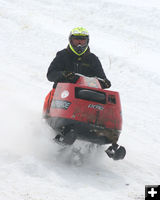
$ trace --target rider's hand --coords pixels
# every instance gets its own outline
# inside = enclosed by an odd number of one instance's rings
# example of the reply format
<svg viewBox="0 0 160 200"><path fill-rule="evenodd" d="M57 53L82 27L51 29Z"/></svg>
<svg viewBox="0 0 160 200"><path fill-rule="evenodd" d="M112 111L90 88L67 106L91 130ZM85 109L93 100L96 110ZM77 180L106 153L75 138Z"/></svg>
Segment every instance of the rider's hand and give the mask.
<svg viewBox="0 0 160 200"><path fill-rule="evenodd" d="M65 80L66 81L72 83L76 83L79 78L80 77L73 72L65 71L64 70L62 74Z"/></svg>
<svg viewBox="0 0 160 200"><path fill-rule="evenodd" d="M63 75L67 80L73 80L75 77L76 76L74 72L71 72L65 71L64 70Z"/></svg>
<svg viewBox="0 0 160 200"><path fill-rule="evenodd" d="M111 83L108 79L104 79L104 84L105 88L110 88L111 87Z"/></svg>
<svg viewBox="0 0 160 200"><path fill-rule="evenodd" d="M107 79L103 79L103 81L100 81L101 83L102 88L110 88L111 86L111 82Z"/></svg>

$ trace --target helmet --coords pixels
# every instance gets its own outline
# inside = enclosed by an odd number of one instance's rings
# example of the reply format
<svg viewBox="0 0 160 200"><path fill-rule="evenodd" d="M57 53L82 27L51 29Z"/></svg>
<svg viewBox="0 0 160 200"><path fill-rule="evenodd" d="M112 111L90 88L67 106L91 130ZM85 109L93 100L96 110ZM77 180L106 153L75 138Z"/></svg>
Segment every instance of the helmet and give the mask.
<svg viewBox="0 0 160 200"><path fill-rule="evenodd" d="M72 29L69 36L69 46L72 51L77 55L80 56L86 52L88 48L89 38L89 34L87 30L85 28L81 27L77 27L77 28Z"/></svg>

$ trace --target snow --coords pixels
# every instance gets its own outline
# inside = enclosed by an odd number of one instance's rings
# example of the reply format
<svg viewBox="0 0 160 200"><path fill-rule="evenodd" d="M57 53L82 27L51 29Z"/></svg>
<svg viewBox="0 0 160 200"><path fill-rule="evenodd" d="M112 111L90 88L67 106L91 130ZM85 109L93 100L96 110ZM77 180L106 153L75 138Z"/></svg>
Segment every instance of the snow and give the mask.
<svg viewBox="0 0 160 200"><path fill-rule="evenodd" d="M145 185L155 185L159 183L160 175L160 139L159 135L160 113L160 67L160 4L159 0L98 0L83 0L79 1L55 0L0 0L0 6L0 86L0 199L9 200L68 200L72 199L79 200L102 200L106 199L115 200L123 200L144 199L144 191ZM52 140L54 134L41 117L44 98L53 85L46 78L46 73L49 65L57 51L67 46L69 31L80 24L90 31L90 46L92 51L99 56L105 71L112 84L111 89L120 93L123 116L123 130L118 143L124 145L128 151L125 160L115 162L108 158L104 152L105 148L95 149L89 154L86 147L86 143L78 142L71 148L64 152ZM80 149L84 162L80 164L74 155L73 149Z"/></svg>

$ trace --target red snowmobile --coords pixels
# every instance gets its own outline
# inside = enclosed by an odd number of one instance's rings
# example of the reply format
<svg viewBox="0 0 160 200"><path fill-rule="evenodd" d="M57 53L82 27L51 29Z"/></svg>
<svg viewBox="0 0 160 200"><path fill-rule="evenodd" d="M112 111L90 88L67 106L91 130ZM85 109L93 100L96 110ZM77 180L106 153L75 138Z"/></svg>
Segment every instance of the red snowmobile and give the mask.
<svg viewBox="0 0 160 200"><path fill-rule="evenodd" d="M51 90L46 97L44 104L43 111L43 115L49 125L55 130L57 134L54 140L58 143L69 145L72 145L76 139L82 140L101 145L110 144L112 145L105 151L109 157L115 160L123 159L126 155L126 151L124 147L117 144L118 139L122 128L122 117L120 101L119 93L114 91L106 90L102 89L99 81L103 81L103 79L97 78L91 78L78 74L79 78L76 84L70 83L58 83L56 89Z"/></svg>

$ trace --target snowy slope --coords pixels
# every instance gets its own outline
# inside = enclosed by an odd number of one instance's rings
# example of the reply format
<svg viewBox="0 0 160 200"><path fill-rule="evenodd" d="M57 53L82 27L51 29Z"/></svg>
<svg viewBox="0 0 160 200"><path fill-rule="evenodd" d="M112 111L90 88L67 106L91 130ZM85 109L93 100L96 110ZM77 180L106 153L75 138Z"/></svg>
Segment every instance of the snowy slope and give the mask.
<svg viewBox="0 0 160 200"><path fill-rule="evenodd" d="M87 200L119 200L144 199L144 186L148 184L158 184L160 177L160 139L159 135L160 113L160 66L160 5L159 0L99 0L71 1L63 0L0 0L0 6L0 101L0 200L68 200L73 199L78 200L82 199ZM84 143L76 142L74 149L80 149L83 159L83 163L78 163L73 153L73 148L65 152L60 152L60 147L52 142L52 138L54 134L41 118L44 97L53 85L46 78L46 71L57 51L67 46L69 31L74 27L80 25L86 27L90 33L90 45L92 52L96 53L102 62L105 71L112 84L112 90L120 91L123 115L123 130L119 142L127 148L127 157L122 161L116 162L108 158L104 152L104 148L96 150L89 154Z"/></svg>

